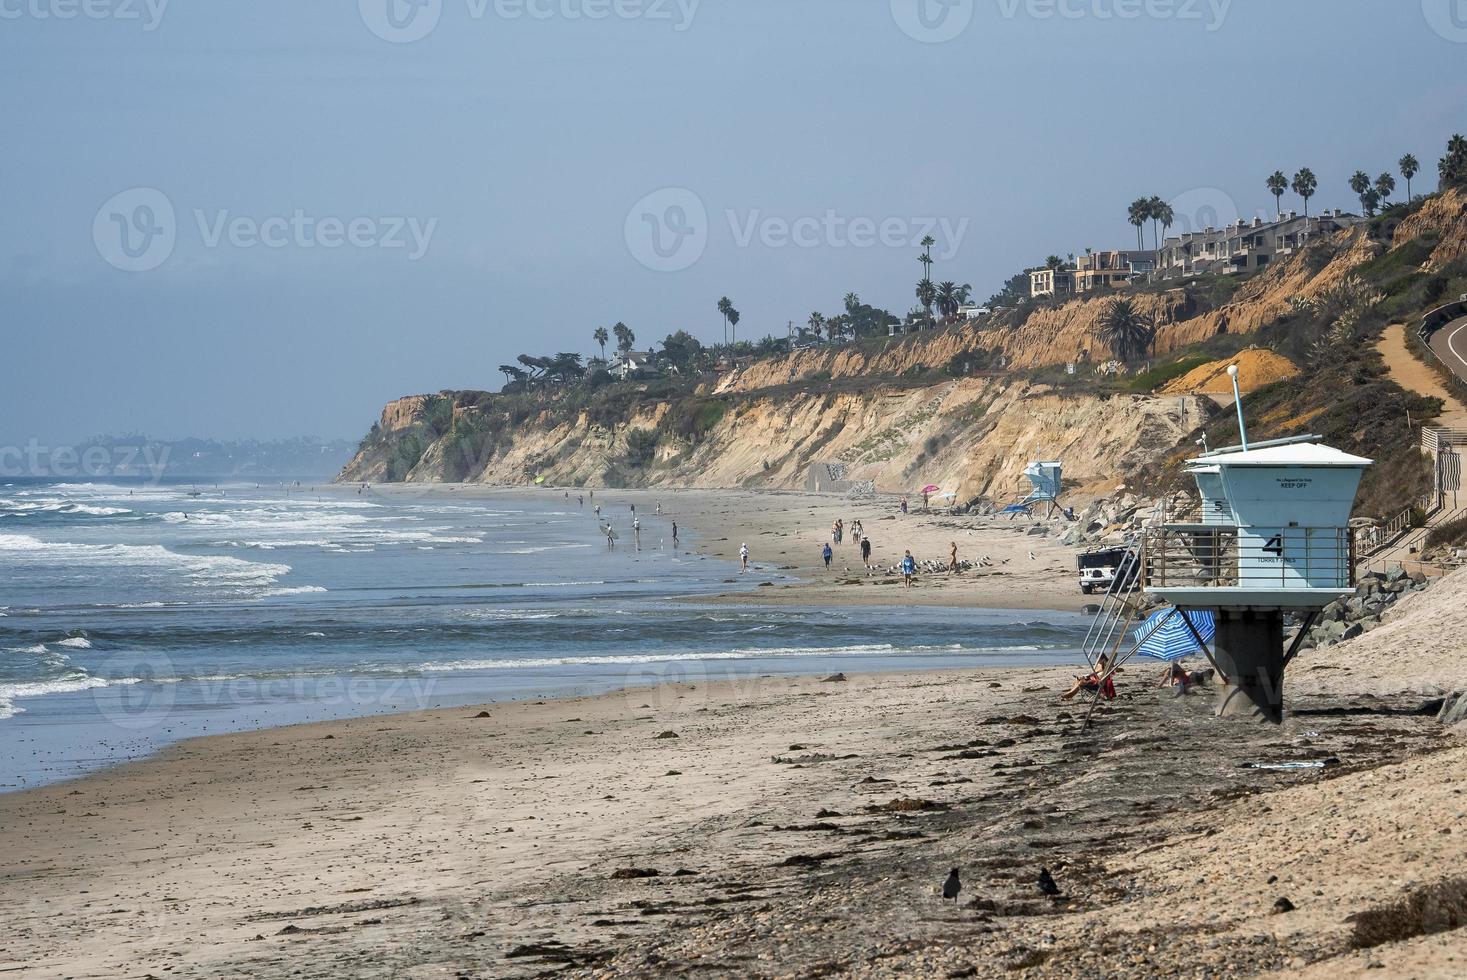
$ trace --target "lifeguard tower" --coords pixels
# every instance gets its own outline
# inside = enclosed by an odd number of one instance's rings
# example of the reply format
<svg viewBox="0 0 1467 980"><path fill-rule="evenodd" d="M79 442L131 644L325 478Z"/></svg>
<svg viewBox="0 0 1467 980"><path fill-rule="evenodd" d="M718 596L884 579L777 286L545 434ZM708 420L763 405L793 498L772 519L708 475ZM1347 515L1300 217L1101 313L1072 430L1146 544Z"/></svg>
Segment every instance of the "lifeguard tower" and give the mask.
<svg viewBox="0 0 1467 980"><path fill-rule="evenodd" d="M1018 502L1007 507L1003 512L1007 514L1028 513L1035 504L1042 503L1047 505L1046 517L1052 516L1054 512L1059 506L1059 497L1062 487L1062 474L1063 466L1060 461L1038 461L1030 464L1023 472L1027 487L1022 480L1018 492L1024 495Z"/></svg>
<svg viewBox="0 0 1467 980"><path fill-rule="evenodd" d="M1322 445L1319 437L1309 436L1249 445L1239 405L1241 445L1205 453L1187 462L1187 471L1195 478L1201 499L1200 513L1193 523L1168 523L1143 533L1143 578L1146 590L1184 610L1212 610L1217 628L1211 655L1228 682L1218 714L1253 714L1281 723L1283 673L1322 607L1355 591L1355 565L1349 519L1363 472L1373 461ZM1291 650L1283 651L1284 613L1305 614L1305 621ZM1236 384L1237 367L1228 369Z"/></svg>

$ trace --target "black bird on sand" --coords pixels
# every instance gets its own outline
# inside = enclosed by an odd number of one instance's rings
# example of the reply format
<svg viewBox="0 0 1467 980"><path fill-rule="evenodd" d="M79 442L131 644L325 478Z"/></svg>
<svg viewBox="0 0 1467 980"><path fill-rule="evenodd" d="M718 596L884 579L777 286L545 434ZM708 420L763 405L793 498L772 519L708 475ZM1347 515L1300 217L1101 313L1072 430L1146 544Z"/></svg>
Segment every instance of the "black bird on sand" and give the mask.
<svg viewBox="0 0 1467 980"><path fill-rule="evenodd" d="M943 886L942 893L944 899L950 899L956 902L962 886L959 876L959 868L953 868L950 873Z"/></svg>
<svg viewBox="0 0 1467 980"><path fill-rule="evenodd" d="M1060 895L1060 889L1051 874L1048 868L1042 868L1038 880L1038 886L1041 892L1051 897Z"/></svg>

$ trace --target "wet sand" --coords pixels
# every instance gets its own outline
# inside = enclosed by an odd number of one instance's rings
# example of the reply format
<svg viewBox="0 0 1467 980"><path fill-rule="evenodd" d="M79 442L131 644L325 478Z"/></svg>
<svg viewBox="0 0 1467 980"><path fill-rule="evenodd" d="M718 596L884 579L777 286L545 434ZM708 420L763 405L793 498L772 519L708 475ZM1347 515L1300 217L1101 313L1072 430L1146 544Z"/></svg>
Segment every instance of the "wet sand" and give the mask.
<svg viewBox="0 0 1467 980"><path fill-rule="evenodd" d="M1467 747L1419 714L1341 714L1342 701L1296 692L1297 715L1281 730L1214 720L1207 696L1175 699L1131 676L1088 731L1078 725L1084 707L1055 700L1063 670L805 679L647 689L583 699L362 719L196 740L149 760L73 783L0 797L2 967L37 976L526 976L574 968L588 975L959 975L1098 976L1130 973L1247 975L1326 962L1325 975L1467 953L1458 934L1354 952L1352 917L1451 875L1463 853ZM952 866L962 867L965 889L956 907L936 893ZM1244 770L1240 762L1339 762L1320 769ZM1373 712L1414 709L1418 699L1403 697L1355 705ZM1041 866L1051 868L1064 897L1043 896L1035 884ZM1276 899L1288 897L1295 911L1274 914Z"/></svg>

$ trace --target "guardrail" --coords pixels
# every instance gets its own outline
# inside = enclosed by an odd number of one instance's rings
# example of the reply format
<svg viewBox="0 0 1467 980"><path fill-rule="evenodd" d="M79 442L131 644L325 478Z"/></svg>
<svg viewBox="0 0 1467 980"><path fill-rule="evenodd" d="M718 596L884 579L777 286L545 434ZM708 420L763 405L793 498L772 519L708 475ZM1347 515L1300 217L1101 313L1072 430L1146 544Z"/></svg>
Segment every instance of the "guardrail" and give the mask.
<svg viewBox="0 0 1467 980"><path fill-rule="evenodd" d="M1264 536L1246 529L1197 525L1148 529L1142 534L1143 572L1147 588L1237 588L1290 590L1297 589L1353 588L1356 582L1354 536L1350 528L1287 528Z"/></svg>

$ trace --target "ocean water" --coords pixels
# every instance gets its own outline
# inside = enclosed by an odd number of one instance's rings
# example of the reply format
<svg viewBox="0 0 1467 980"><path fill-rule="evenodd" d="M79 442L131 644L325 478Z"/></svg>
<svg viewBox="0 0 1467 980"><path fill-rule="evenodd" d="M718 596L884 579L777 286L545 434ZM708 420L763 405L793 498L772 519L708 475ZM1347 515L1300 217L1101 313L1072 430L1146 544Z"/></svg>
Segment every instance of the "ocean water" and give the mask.
<svg viewBox="0 0 1467 980"><path fill-rule="evenodd" d="M596 496L622 532L615 549L608 549L590 507L549 491L457 500L445 494L357 493L352 488L12 483L0 486L0 791L38 785L137 758L182 738L346 716L590 692L666 682L707 682L784 674L1039 664L1072 661L1087 622L1075 614L910 608L735 607L698 602L698 597L785 579L770 567L741 578L734 564L694 554L695 529L683 527L681 550L671 548L669 519L644 513L641 549L635 548L627 505L611 490Z"/></svg>

